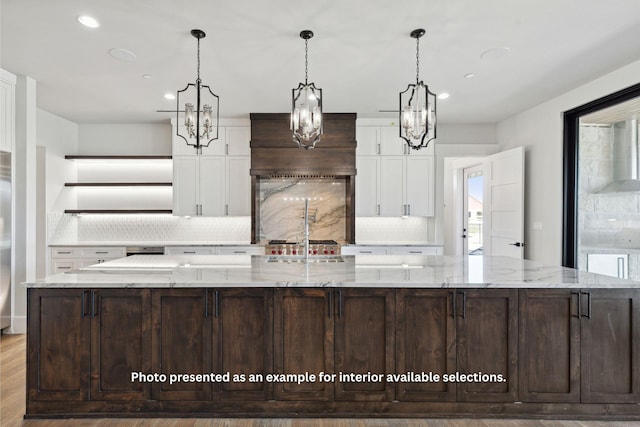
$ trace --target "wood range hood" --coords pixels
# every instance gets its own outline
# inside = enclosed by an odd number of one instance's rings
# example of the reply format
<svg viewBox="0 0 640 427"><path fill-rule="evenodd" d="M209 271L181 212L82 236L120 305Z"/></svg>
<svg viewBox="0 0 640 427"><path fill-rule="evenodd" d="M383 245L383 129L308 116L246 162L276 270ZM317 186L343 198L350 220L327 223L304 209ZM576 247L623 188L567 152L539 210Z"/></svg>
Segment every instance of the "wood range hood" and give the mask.
<svg viewBox="0 0 640 427"><path fill-rule="evenodd" d="M260 221L258 185L260 179L275 177L339 177L346 180L345 208L346 238L349 243L355 243L355 217L356 133L356 113L323 113L323 135L315 148L307 150L298 147L293 141L289 113L251 113L251 165L252 207L252 243L256 243Z"/></svg>

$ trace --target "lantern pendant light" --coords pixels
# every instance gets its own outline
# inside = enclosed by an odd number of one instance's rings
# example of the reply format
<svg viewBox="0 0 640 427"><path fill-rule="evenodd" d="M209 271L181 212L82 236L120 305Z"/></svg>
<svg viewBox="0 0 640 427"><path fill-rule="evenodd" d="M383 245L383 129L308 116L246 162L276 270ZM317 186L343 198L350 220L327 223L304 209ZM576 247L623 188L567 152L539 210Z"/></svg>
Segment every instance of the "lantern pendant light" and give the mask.
<svg viewBox="0 0 640 427"><path fill-rule="evenodd" d="M314 83L308 83L308 40L314 36L313 32L309 30L304 30L300 33L300 37L305 40L305 79L304 83L299 83L298 87L292 90L292 102L290 128L293 132L293 140L299 147L307 150L314 148L316 144L320 139L323 132L322 89L316 88Z"/></svg>
<svg viewBox="0 0 640 427"><path fill-rule="evenodd" d="M197 78L195 83L188 83L186 87L182 90L177 91L177 135L185 141L187 145L195 147L197 155L202 153L202 147L208 147L211 142L218 139L219 115L219 97L213 93L208 85L203 85L200 76L200 40L206 36L203 30L193 29L190 34L197 39ZM181 102L184 102L184 120L183 125L180 125L180 108Z"/></svg>
<svg viewBox="0 0 640 427"><path fill-rule="evenodd" d="M408 85L407 89L399 94L400 101L399 108L399 127L400 137L404 139L410 148L417 150L427 147L429 142L436 138L436 95L430 91L427 85L419 79L419 40L425 33L425 29L417 29L409 33L411 37L416 39L416 83Z"/></svg>

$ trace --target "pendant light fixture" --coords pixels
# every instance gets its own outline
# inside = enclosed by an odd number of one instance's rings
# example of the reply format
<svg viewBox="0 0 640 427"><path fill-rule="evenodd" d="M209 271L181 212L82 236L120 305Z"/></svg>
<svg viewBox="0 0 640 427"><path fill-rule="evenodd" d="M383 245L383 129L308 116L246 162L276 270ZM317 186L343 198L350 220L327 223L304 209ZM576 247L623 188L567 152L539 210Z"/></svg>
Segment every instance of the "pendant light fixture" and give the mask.
<svg viewBox="0 0 640 427"><path fill-rule="evenodd" d="M399 125L400 137L404 139L411 148L417 150L427 147L429 142L436 138L436 95L430 91L427 85L419 79L419 40L425 33L425 29L416 29L410 33L410 36L416 40L416 83L408 85L407 89L399 94L400 101L399 110Z"/></svg>
<svg viewBox="0 0 640 427"><path fill-rule="evenodd" d="M304 30L300 33L300 37L305 40L305 79L304 83L299 83L298 87L292 90L292 103L290 128L293 132L293 140L299 147L307 150L314 148L316 144L319 140L323 131L322 104L322 89L316 88L314 83L308 83L308 40L312 38L314 34L309 30Z"/></svg>
<svg viewBox="0 0 640 427"><path fill-rule="evenodd" d="M187 145L195 147L197 155L202 153L202 147L208 147L212 140L218 140L219 108L219 97L213 93L208 85L203 85L200 76L200 40L206 36L203 30L193 29L190 34L197 39L197 78L195 83L188 83L186 87L182 90L177 90L177 119L176 123L177 135L185 141ZM180 112L184 112L184 120L183 125L180 125ZM184 103L184 110L180 110L181 103Z"/></svg>

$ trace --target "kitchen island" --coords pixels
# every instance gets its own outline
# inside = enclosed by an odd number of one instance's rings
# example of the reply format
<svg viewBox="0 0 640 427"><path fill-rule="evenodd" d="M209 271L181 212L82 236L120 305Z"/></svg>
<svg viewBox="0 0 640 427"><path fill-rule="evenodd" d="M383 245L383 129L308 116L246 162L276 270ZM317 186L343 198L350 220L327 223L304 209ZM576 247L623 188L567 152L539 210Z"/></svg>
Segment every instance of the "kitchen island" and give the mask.
<svg viewBox="0 0 640 427"><path fill-rule="evenodd" d="M134 256L65 274L59 274L28 284L28 331L27 418L95 416L254 416L287 417L291 416L464 417L481 416L640 419L640 307L640 283L527 261L500 257L370 256L317 257L306 263L294 257L192 255L188 256Z"/></svg>

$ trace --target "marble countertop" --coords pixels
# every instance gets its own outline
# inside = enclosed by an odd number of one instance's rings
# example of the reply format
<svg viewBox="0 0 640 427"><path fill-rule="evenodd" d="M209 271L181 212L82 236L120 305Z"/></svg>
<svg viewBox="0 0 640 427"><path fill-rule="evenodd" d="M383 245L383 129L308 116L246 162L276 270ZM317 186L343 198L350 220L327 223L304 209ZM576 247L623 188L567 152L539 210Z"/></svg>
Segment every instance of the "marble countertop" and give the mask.
<svg viewBox="0 0 640 427"><path fill-rule="evenodd" d="M76 246L80 247L89 246L102 246L106 247L113 246L140 246L144 247L155 246L161 247L174 246L242 246L251 245L250 241L168 241L89 241L63 242L50 243L49 247L63 247ZM256 245L260 247L264 245Z"/></svg>
<svg viewBox="0 0 640 427"><path fill-rule="evenodd" d="M367 255L332 257L317 257L318 262L302 263L297 257L242 255L139 255L106 262L78 270L55 275L23 284L28 287L48 288L127 288L216 287L368 287L391 288L616 288L640 288L640 283L556 266L546 266L532 261L503 257L475 256Z"/></svg>
<svg viewBox="0 0 640 427"><path fill-rule="evenodd" d="M251 245L250 241L78 241L74 242L60 242L50 243L49 247L62 247L76 246L80 247L89 246L161 246L165 247L170 246L227 246L236 245L240 246ZM430 242L412 242L390 241L367 241L367 242L351 244L345 244L341 246L434 246L439 247L443 245ZM264 244L258 244L255 246L264 246Z"/></svg>

